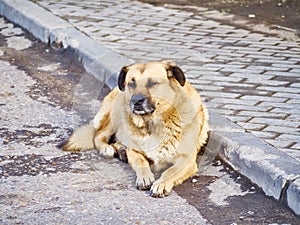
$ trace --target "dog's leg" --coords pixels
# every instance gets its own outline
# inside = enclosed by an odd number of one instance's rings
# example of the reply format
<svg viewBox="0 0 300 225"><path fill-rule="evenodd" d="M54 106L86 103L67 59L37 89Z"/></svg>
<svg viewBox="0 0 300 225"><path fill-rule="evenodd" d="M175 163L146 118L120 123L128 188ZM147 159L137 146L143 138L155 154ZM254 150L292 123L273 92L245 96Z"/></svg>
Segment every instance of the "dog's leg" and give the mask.
<svg viewBox="0 0 300 225"><path fill-rule="evenodd" d="M177 160L174 165L169 168L165 171L164 171L159 179L155 181L151 188L150 195L153 197L164 197L169 195L173 187L183 182L197 172L198 170L196 162L196 151L190 156L184 155L177 159Z"/></svg>
<svg viewBox="0 0 300 225"><path fill-rule="evenodd" d="M117 154L117 150L109 143L111 138L116 132L116 128L113 127L113 124L112 111L116 97L117 97L118 93L117 89L113 89L104 99L102 105L99 111L95 117L93 121L96 131L94 139L94 144L99 153L105 157L111 158L115 156Z"/></svg>
<svg viewBox="0 0 300 225"><path fill-rule="evenodd" d="M109 123L105 129L101 129L96 133L94 141L96 148L102 156L107 157L105 158L119 157L122 161L127 163L128 162L127 155L127 147L116 140L112 141L110 140L112 135L116 132L112 128L110 124Z"/></svg>
<svg viewBox="0 0 300 225"><path fill-rule="evenodd" d="M142 190L146 190L150 189L151 186L155 179L153 174L150 169L149 162L143 155L136 151L132 149L127 149L127 153L128 161L129 164L135 172L136 174L136 185L137 189Z"/></svg>
<svg viewBox="0 0 300 225"><path fill-rule="evenodd" d="M177 154L173 164L171 167L164 171L159 179L155 181L151 188L151 193L150 191L151 196L156 197L163 197L169 195L173 187L181 183L198 171L196 160L197 154L197 145L199 137L198 136L200 132L200 126L199 120L196 119L195 122L188 125L182 130L184 134L181 139L177 148Z"/></svg>
<svg viewBox="0 0 300 225"><path fill-rule="evenodd" d="M109 142L110 137L114 134L114 132L111 128L110 123L108 123L106 127L98 130L95 136L94 141L95 146L101 155L107 158L112 158L117 154L117 150L113 147L115 146L110 145Z"/></svg>
<svg viewBox="0 0 300 225"><path fill-rule="evenodd" d="M117 143L110 144L117 150L118 156L120 159L121 160L126 163L128 163L127 151L127 147L119 142L115 142Z"/></svg>

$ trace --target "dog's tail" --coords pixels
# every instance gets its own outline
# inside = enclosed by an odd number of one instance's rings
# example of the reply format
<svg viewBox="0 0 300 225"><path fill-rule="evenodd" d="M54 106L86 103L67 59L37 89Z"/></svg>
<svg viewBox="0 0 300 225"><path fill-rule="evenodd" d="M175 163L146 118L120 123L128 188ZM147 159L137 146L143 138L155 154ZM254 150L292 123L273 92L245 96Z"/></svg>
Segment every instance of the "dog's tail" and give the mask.
<svg viewBox="0 0 300 225"><path fill-rule="evenodd" d="M67 151L84 151L88 150L95 149L94 143L94 139L96 132L95 127L94 129L93 124L92 122L89 124L87 124L80 127L76 129L70 137L63 143L59 146L62 150Z"/></svg>

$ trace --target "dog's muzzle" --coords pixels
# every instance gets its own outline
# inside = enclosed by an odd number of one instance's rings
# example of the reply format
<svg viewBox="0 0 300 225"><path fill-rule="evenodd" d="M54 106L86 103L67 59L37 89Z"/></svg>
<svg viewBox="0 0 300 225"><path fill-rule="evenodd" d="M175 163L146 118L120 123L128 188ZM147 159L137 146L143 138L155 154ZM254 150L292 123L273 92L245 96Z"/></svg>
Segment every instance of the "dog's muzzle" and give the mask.
<svg viewBox="0 0 300 225"><path fill-rule="evenodd" d="M136 94L132 96L130 102L130 108L132 113L139 115L151 114L155 110L155 106L151 103L150 99L144 95L140 94Z"/></svg>

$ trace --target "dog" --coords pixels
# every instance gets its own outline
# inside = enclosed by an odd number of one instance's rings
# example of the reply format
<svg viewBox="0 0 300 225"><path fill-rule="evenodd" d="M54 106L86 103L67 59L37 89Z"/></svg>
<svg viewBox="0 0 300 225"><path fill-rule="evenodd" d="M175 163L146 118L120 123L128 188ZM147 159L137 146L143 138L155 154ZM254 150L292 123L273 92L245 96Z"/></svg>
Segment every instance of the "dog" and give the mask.
<svg viewBox="0 0 300 225"><path fill-rule="evenodd" d="M141 63L123 67L119 73L118 82L118 87L114 88L104 99L101 108L91 123L78 128L63 145L62 149L66 151L82 151L96 149L105 157L112 157L121 152L123 159L125 154L129 164L136 174L136 187L140 190L150 190L150 195L154 197L163 197L169 195L173 187L186 180L198 171L196 160L197 154L207 140L209 127L207 110L199 94L186 79L182 70L174 62L163 61L157 62ZM163 171L157 181L152 171L159 171Z"/></svg>

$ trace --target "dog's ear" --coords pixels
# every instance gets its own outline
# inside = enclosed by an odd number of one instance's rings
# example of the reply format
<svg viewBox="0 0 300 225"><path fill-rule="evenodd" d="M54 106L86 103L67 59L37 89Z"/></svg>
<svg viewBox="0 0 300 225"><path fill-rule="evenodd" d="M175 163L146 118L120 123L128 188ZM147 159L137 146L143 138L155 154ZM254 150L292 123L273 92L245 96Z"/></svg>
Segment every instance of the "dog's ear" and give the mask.
<svg viewBox="0 0 300 225"><path fill-rule="evenodd" d="M128 67L126 66L124 66L121 70L119 74L118 81L118 86L121 91L124 91L125 89L125 81L128 70Z"/></svg>
<svg viewBox="0 0 300 225"><path fill-rule="evenodd" d="M185 75L183 71L177 66L175 65L169 64L167 68L168 76L168 78L172 77L176 79L181 86L184 86L186 81Z"/></svg>

